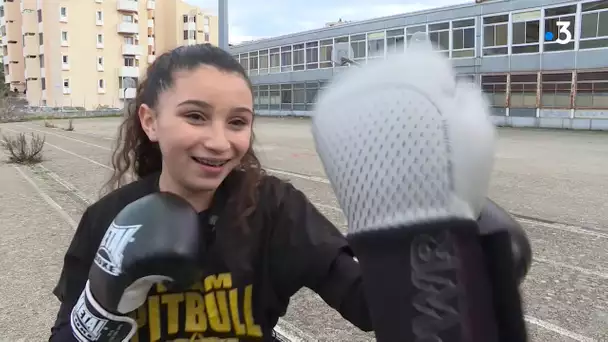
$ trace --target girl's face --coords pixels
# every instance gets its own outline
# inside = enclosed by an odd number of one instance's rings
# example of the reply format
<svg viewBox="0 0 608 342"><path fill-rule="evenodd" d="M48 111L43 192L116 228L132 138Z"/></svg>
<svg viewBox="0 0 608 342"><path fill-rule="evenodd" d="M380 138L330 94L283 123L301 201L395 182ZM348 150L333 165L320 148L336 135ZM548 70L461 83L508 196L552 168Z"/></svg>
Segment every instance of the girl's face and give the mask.
<svg viewBox="0 0 608 342"><path fill-rule="evenodd" d="M250 146L252 137L253 109L252 93L247 83L240 75L219 70L210 66L202 66L193 70L174 73L174 85L160 94L155 110L142 104L139 114L142 125L150 140L158 142L163 158L163 169L161 178L171 190L190 193L215 190L232 170L239 165Z"/></svg>

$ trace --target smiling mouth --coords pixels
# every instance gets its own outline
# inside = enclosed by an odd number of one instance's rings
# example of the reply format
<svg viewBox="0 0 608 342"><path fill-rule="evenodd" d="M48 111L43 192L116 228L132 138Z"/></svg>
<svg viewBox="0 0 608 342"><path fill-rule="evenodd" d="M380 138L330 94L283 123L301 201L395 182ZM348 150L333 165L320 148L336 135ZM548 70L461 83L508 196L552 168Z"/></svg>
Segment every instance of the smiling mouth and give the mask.
<svg viewBox="0 0 608 342"><path fill-rule="evenodd" d="M226 164L229 160L220 160L201 158L195 157L191 157L193 160L200 164L213 167L220 167Z"/></svg>

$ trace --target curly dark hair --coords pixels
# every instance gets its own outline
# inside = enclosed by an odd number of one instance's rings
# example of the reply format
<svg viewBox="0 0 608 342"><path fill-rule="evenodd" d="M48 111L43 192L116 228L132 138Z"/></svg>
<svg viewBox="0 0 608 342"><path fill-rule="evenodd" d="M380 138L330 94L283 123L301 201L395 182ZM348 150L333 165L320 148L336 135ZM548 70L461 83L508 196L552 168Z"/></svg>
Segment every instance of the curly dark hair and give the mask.
<svg viewBox="0 0 608 342"><path fill-rule="evenodd" d="M252 89L251 83L243 67L227 52L210 44L200 44L178 47L161 55L149 66L142 82L138 85L135 99L127 107L126 117L120 126L112 158L113 174L102 190L109 192L127 183L127 178L129 171L133 179L139 179L161 171L162 167L162 156L158 143L150 141L142 127L137 113L141 105L145 104L151 108L155 108L160 94L174 85L174 73L178 71L191 70L203 65L209 65L223 71L240 75ZM253 149L254 136L252 132L251 145L242 159L239 170L244 172L243 181L239 182L240 189L233 192L231 200L236 203L238 212L242 214L240 219L246 218L255 209L257 198L257 186L264 173L259 160Z"/></svg>

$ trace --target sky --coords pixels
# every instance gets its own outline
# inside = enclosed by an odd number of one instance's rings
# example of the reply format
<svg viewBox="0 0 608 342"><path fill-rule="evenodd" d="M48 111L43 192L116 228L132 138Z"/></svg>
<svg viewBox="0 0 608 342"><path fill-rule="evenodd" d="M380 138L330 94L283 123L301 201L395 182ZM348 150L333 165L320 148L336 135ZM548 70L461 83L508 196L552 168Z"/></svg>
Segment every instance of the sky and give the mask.
<svg viewBox="0 0 608 342"><path fill-rule="evenodd" d="M463 3L473 3L474 0L337 0L229 0L229 39L231 44L237 44L246 41L271 37L323 27L328 22L336 21L340 19L354 21L374 18ZM185 2L196 5L213 13L217 13L217 6L218 0L185 0Z"/></svg>

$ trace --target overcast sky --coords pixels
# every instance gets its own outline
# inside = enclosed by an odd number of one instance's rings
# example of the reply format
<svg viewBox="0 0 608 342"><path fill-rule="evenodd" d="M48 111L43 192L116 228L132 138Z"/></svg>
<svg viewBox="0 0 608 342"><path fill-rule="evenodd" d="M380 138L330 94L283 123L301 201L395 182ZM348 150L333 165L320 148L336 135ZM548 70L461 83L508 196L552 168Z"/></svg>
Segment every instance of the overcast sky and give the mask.
<svg viewBox="0 0 608 342"><path fill-rule="evenodd" d="M454 4L473 3L473 0L336 0L229 0L230 43L235 44L248 40L271 37L296 32L322 27L325 23L335 21L341 18L345 20L361 20L445 6ZM217 13L217 0L184 0L187 2Z"/></svg>

